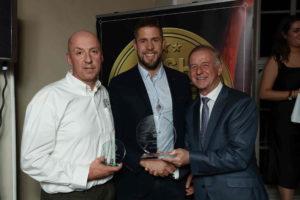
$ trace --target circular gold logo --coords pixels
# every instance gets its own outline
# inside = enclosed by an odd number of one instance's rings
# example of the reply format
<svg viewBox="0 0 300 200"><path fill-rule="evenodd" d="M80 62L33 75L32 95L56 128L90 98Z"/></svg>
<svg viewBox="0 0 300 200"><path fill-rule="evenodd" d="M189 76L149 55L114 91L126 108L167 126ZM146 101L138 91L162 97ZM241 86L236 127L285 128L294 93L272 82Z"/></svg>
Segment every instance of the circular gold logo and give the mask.
<svg viewBox="0 0 300 200"><path fill-rule="evenodd" d="M204 39L198 35L186 30L177 28L163 28L163 31L165 43L165 47L163 53L163 64L166 66L187 74L188 74L189 69L187 61L189 54L194 47L201 44L206 45L213 46ZM122 51L117 58L113 66L109 77L109 81L114 77L134 67L137 63L137 55L132 43L131 41ZM226 64L222 61L223 68L222 75L222 79L223 83L230 87L233 87L233 84L230 73Z"/></svg>

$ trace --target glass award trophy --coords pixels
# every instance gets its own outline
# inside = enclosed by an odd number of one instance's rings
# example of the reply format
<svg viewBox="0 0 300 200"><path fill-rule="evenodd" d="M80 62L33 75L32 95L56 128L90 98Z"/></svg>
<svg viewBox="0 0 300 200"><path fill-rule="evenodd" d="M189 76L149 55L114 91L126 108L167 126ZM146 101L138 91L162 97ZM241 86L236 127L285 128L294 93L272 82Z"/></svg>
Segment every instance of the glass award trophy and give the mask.
<svg viewBox="0 0 300 200"><path fill-rule="evenodd" d="M101 156L105 158L104 164L112 166L119 166L120 164L123 160L126 154L126 150L124 145L120 140L116 139L112 139L107 141L102 145L102 147Z"/></svg>
<svg viewBox="0 0 300 200"><path fill-rule="evenodd" d="M176 131L174 127L172 122L166 118L161 116L157 116L156 123L155 122L155 118L153 115L149 115L141 120L138 125L136 129L136 139L139 146L140 146L144 153L140 159L158 159L162 158L173 157L168 153L173 150L176 139ZM161 141L161 144L160 144L156 141Z"/></svg>

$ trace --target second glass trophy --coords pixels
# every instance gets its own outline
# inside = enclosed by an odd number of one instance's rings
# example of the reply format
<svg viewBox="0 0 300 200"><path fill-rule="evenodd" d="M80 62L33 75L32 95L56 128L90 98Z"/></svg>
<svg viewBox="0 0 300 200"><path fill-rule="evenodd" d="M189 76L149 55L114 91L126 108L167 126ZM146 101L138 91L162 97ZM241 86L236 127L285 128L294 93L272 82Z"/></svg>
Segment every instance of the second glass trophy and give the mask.
<svg viewBox="0 0 300 200"><path fill-rule="evenodd" d="M140 159L158 159L163 158L170 157L169 152L173 150L176 139L176 131L171 121L165 117L159 116L149 115L142 119L139 123L136 129L136 139L139 146L140 146L144 153Z"/></svg>
<svg viewBox="0 0 300 200"><path fill-rule="evenodd" d="M119 166L120 164L123 160L126 154L126 150L124 145L120 140L116 139L112 139L107 141L102 145L101 157L102 155L105 159L104 164L112 166Z"/></svg>

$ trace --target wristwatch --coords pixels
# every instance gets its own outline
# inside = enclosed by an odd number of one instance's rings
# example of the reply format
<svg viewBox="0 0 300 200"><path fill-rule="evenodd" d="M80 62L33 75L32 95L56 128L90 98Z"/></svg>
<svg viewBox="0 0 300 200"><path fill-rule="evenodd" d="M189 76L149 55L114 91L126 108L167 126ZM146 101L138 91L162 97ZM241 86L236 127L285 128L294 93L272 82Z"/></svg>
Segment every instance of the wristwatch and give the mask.
<svg viewBox="0 0 300 200"><path fill-rule="evenodd" d="M292 95L292 90L289 91L288 99L290 102L293 98Z"/></svg>

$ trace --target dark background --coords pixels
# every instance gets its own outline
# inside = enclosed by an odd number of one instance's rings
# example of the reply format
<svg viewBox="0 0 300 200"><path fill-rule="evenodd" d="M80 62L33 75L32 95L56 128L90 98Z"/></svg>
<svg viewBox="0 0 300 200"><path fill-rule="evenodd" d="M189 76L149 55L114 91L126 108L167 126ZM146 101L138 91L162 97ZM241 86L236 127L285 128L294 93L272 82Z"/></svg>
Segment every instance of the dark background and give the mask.
<svg viewBox="0 0 300 200"><path fill-rule="evenodd" d="M184 29L192 32L200 36L206 40L216 48L219 49L224 45L223 42L226 36L226 28L229 22L233 7L236 6L237 1L230 1L232 2L227 2L203 5L195 4L191 4L187 6L172 6L163 8L137 11L104 15L97 15L97 34L100 39L104 53L104 60L101 80L106 86L107 84L110 72L115 60L127 44L133 40L133 29L135 24L141 17L148 16L153 16L158 18L162 27L174 27ZM218 23L211 23L216 22Z"/></svg>
<svg viewBox="0 0 300 200"><path fill-rule="evenodd" d="M16 0L0 0L0 61L15 61L16 59L16 7Z"/></svg>

